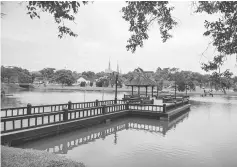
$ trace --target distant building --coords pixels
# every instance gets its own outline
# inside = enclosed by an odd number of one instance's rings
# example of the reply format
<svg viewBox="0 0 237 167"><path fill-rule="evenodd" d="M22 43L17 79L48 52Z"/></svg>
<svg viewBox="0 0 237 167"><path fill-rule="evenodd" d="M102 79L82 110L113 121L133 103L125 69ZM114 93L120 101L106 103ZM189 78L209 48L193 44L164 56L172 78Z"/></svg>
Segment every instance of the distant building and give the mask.
<svg viewBox="0 0 237 167"><path fill-rule="evenodd" d="M105 73L108 74L110 74L114 72L121 73L121 69L119 69L119 65L117 61L117 70L115 71L113 71L111 67L110 60L109 61L108 67L109 68L105 69Z"/></svg>
<svg viewBox="0 0 237 167"><path fill-rule="evenodd" d="M110 74L114 71L111 69L110 59L109 62L108 69L105 69L105 73Z"/></svg>
<svg viewBox="0 0 237 167"><path fill-rule="evenodd" d="M85 84L88 85L90 84L90 79L89 81L86 77L82 76L78 78L76 82L77 85L79 85L83 82L87 83Z"/></svg>

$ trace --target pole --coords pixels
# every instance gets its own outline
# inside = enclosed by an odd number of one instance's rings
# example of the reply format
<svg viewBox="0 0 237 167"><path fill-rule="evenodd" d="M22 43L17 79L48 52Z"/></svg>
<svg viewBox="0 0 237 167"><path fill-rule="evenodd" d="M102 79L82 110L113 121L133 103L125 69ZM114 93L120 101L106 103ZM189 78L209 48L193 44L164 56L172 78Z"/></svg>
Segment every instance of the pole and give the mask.
<svg viewBox="0 0 237 167"><path fill-rule="evenodd" d="M85 103L85 98L86 90L84 92L84 101Z"/></svg>
<svg viewBox="0 0 237 167"><path fill-rule="evenodd" d="M104 83L103 81L102 87L103 87L102 100L103 102L104 100Z"/></svg>
<svg viewBox="0 0 237 167"><path fill-rule="evenodd" d="M152 87L152 99L153 97L153 85Z"/></svg>
<svg viewBox="0 0 237 167"><path fill-rule="evenodd" d="M176 75L175 77L175 102L176 100Z"/></svg>
<svg viewBox="0 0 237 167"><path fill-rule="evenodd" d="M115 104L117 104L117 86L118 78L118 74L116 74L116 79L115 83L116 81L115 85L116 83L115 92Z"/></svg>
<svg viewBox="0 0 237 167"><path fill-rule="evenodd" d="M158 95L159 87L157 85L157 98L158 100Z"/></svg>
<svg viewBox="0 0 237 167"><path fill-rule="evenodd" d="M185 85L186 91L186 97L187 95L187 84Z"/></svg>
<svg viewBox="0 0 237 167"><path fill-rule="evenodd" d="M146 98L147 96L147 85L146 87Z"/></svg>

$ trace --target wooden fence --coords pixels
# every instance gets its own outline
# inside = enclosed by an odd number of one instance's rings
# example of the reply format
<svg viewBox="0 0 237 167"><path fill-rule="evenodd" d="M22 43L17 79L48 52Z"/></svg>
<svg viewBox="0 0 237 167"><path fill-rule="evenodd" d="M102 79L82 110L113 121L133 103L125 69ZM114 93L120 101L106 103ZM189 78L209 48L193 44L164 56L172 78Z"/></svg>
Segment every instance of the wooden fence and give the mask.
<svg viewBox="0 0 237 167"><path fill-rule="evenodd" d="M95 100L97 101L87 102L73 103L69 101L68 103L62 104L45 105L41 105L33 106L30 104L29 104L25 107L9 108L5 108L1 109L1 117L7 117L18 116L35 114L42 113L52 112L63 111L63 109L67 108L70 109L74 109L87 108L105 105L121 104L125 104L126 103L122 100L117 100L117 103L115 103L115 100L109 100L101 101Z"/></svg>
<svg viewBox="0 0 237 167"><path fill-rule="evenodd" d="M92 117L93 116L103 115L103 114L122 111L126 109L126 104L115 104L111 105L107 105L99 106L88 108L74 109L70 110L68 109L64 109L63 111L40 113L30 115L26 115L9 117L1 118L1 133L3 133L20 130L25 129L38 127L46 125L55 124L61 122L79 119Z"/></svg>
<svg viewBox="0 0 237 167"><path fill-rule="evenodd" d="M178 102L160 105L145 104L141 104L127 103L124 101L118 99L117 104L114 100L100 101L97 100L93 102L79 103L72 103L70 102L66 104L49 105L37 106L31 106L15 108L1 109L1 112L5 112L10 111L11 115L6 114L6 116L1 118L1 133L3 133L37 127L59 123L74 120L92 117L102 115L109 113L113 113L127 110L134 111L154 112L161 113L165 113L171 110L189 103L188 99L184 99ZM14 111L16 111L17 115L14 115ZM23 114L19 114L21 110Z"/></svg>

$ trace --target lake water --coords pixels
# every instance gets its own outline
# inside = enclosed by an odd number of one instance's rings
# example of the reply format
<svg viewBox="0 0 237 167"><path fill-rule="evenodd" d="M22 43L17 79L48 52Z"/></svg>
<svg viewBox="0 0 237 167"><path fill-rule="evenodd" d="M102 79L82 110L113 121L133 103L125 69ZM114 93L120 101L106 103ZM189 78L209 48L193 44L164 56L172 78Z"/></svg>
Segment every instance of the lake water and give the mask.
<svg viewBox="0 0 237 167"><path fill-rule="evenodd" d="M142 167L146 166L153 167L161 166L174 167L188 167L192 166L203 167L221 167L223 166L232 167L237 167L237 97L224 96L206 97L192 96L191 101L192 105L190 111L171 121L161 121L153 119L137 118L134 117L118 119L109 123L99 125L62 134L52 137L45 138L37 141L33 141L20 146L22 148L32 148L52 152L63 155L74 160L82 162L88 167L129 167ZM64 103L69 100L76 101L84 101L84 92L19 92L14 98L15 105L21 105L25 106L27 103L38 104ZM98 92L86 92L86 101L101 100L102 93ZM114 98L114 93L104 93L104 99L109 99ZM11 100L3 104L7 106L11 104ZM119 97L124 95L120 92Z"/></svg>
<svg viewBox="0 0 237 167"><path fill-rule="evenodd" d="M2 108L13 107L23 107L30 103L34 105L55 104L66 103L69 101L76 102L95 101L96 99L101 100L110 100L115 98L115 96L114 92L107 93L100 91L79 91L65 90L61 91L54 90L56 91L48 90L34 90L30 91L18 91L13 93L12 92L13 96L9 96L1 99L1 106ZM127 93L122 92L118 92L118 99L122 99L123 95Z"/></svg>

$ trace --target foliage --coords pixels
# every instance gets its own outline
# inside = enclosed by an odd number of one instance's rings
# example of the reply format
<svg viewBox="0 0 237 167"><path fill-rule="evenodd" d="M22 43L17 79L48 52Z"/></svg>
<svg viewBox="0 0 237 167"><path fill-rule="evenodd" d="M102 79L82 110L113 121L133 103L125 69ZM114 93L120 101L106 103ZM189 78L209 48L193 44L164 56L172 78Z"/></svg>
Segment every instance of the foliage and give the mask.
<svg viewBox="0 0 237 167"><path fill-rule="evenodd" d="M54 76L54 80L57 82L63 84L61 85L65 85L65 84L69 86L71 86L75 81L75 79L72 74L72 71L68 70L59 70L55 72Z"/></svg>
<svg viewBox="0 0 237 167"><path fill-rule="evenodd" d="M80 84L81 87L85 87L86 86L86 82L84 81L83 80Z"/></svg>
<svg viewBox="0 0 237 167"><path fill-rule="evenodd" d="M127 1L127 6L122 8L123 15L123 19L125 19L128 23L129 21L130 26L129 30L132 34L130 38L127 42L128 42L127 47L126 45L127 50L131 50L134 53L139 45L141 48L143 45L143 41L148 39L149 37L147 33L148 33L149 27L150 26L155 22L159 24L160 28L161 37L163 40L163 42L167 42L165 41L173 36L168 32L178 23L171 17L171 11L175 8L171 7L168 7L168 2L166 1Z"/></svg>
<svg viewBox="0 0 237 167"><path fill-rule="evenodd" d="M77 71L73 71L72 76L73 74L73 76L76 80L80 78L79 77L81 76L81 74L76 72Z"/></svg>
<svg viewBox="0 0 237 167"><path fill-rule="evenodd" d="M8 83L10 82L13 77L17 79L16 81L14 78L14 82L25 83L31 83L32 81L31 75L30 74L28 70L27 69L23 69L19 67L7 67L1 66L1 81L4 82L5 80L6 79Z"/></svg>
<svg viewBox="0 0 237 167"><path fill-rule="evenodd" d="M31 19L36 18L34 17L40 18L40 12L45 12L49 13L53 16L55 21L58 25L58 29L59 33L57 37L62 38L64 34L72 36L75 37L78 35L76 33L72 31L69 27L65 26L65 20L74 22L75 20L75 16L78 12L81 5L85 5L89 2L84 1L80 2L76 1L28 1L27 4L27 13L30 17Z"/></svg>
<svg viewBox="0 0 237 167"><path fill-rule="evenodd" d="M96 86L99 87L108 87L109 85L109 80L108 79L104 77L105 78L101 78L96 82Z"/></svg>
<svg viewBox="0 0 237 167"><path fill-rule="evenodd" d="M91 71L86 71L88 72L85 71L81 73L83 74L82 75L86 76L88 79L94 79L95 75L95 73Z"/></svg>
<svg viewBox="0 0 237 167"><path fill-rule="evenodd" d="M224 62L224 58L226 58L222 55L219 55L215 56L213 61L210 61L206 64L202 64L202 69L206 71L206 72L213 71L211 77L210 76L211 82L215 84L215 88L218 89L220 87L226 95L226 89L229 89L232 84L230 80L231 80L231 76L234 74L228 70L228 69L223 72L220 71L220 67L222 66Z"/></svg>
<svg viewBox="0 0 237 167"><path fill-rule="evenodd" d="M54 74L55 68L45 68L39 71L43 76L45 79L49 80L53 78Z"/></svg>
<svg viewBox="0 0 237 167"><path fill-rule="evenodd" d="M103 72L99 72L95 74L95 78L99 79L100 78L106 76L106 73L102 71Z"/></svg>
<svg viewBox="0 0 237 167"><path fill-rule="evenodd" d="M213 40L213 46L217 47L218 52L223 54L225 55L229 55L236 54L237 52L237 44L236 46L237 40L237 1L199 1L197 7L196 11L197 13L201 13L203 12L209 14L217 14L221 17L216 21L209 21L205 20L205 25L206 31L204 32L204 36L210 36Z"/></svg>

